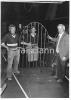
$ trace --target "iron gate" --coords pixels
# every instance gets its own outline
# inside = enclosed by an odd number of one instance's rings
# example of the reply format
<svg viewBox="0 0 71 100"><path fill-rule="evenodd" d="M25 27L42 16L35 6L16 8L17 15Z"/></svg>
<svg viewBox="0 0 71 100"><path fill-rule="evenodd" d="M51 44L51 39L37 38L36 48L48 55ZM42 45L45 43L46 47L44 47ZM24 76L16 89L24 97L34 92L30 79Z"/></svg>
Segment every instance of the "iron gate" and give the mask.
<svg viewBox="0 0 71 100"><path fill-rule="evenodd" d="M23 41L27 41L25 42L29 43L28 41L30 37L30 41L31 43L31 34L30 36L31 32L32 31L30 31L32 27L35 27L36 31L37 41L36 45L32 48L28 46L25 47L23 44L23 50L21 50L21 53L23 56L21 60L22 66L24 66L24 64L23 64L25 61L26 65L25 63L26 68L28 65L30 68L31 64L32 61L33 65L34 68L34 65L38 66L42 67L40 66L45 66L45 64L47 61L46 62L47 57L46 59L47 53L52 52L54 53L54 49L49 49L47 48L47 44L51 43L50 42L48 38L47 40L48 31L47 30L41 23L37 22L33 22L29 23L26 27L25 25L25 31L22 32L21 36Z"/></svg>

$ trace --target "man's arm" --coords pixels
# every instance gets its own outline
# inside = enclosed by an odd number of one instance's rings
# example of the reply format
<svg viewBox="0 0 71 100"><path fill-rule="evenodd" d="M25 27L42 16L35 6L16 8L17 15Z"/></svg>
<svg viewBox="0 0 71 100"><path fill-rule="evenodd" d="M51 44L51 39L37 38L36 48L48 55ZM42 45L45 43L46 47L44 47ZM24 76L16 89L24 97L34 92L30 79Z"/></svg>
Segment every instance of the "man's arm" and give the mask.
<svg viewBox="0 0 71 100"><path fill-rule="evenodd" d="M31 43L29 43L22 41L21 44L31 46Z"/></svg>
<svg viewBox="0 0 71 100"><path fill-rule="evenodd" d="M53 38L48 35L47 38L54 42L56 42L58 38Z"/></svg>
<svg viewBox="0 0 71 100"><path fill-rule="evenodd" d="M20 44L25 45L31 46L31 42L27 41L27 36L26 35L24 36L25 35L21 36L24 38L22 40L21 38Z"/></svg>
<svg viewBox="0 0 71 100"><path fill-rule="evenodd" d="M1 46L7 49L8 50L9 50L8 46L5 45L5 43L1 43Z"/></svg>
<svg viewBox="0 0 71 100"><path fill-rule="evenodd" d="M6 43L8 38L7 39L7 35L6 35L2 38L1 45L1 46L7 49L8 50L9 50L8 46L4 44Z"/></svg>

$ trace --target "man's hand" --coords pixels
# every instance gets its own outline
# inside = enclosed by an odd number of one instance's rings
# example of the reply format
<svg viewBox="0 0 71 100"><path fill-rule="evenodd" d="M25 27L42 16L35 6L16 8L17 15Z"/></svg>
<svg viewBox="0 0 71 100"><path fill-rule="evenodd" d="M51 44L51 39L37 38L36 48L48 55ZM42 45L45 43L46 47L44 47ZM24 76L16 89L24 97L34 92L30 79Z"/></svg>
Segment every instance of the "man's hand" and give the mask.
<svg viewBox="0 0 71 100"><path fill-rule="evenodd" d="M47 38L51 40L52 40L52 36L51 38L48 34Z"/></svg>
<svg viewBox="0 0 71 100"><path fill-rule="evenodd" d="M9 49L10 48L6 47L7 51L9 51Z"/></svg>
<svg viewBox="0 0 71 100"><path fill-rule="evenodd" d="M66 57L64 57L63 56L62 61L66 61Z"/></svg>
<svg viewBox="0 0 71 100"><path fill-rule="evenodd" d="M24 44L24 42L21 42L21 44Z"/></svg>

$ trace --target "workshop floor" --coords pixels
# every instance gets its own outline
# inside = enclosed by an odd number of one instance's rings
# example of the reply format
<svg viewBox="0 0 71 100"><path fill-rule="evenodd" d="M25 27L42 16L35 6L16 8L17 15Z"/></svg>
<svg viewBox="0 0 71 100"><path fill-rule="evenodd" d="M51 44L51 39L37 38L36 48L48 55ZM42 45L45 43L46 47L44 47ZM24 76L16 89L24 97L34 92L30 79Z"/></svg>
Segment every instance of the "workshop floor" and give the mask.
<svg viewBox="0 0 71 100"><path fill-rule="evenodd" d="M53 76L51 74L51 68L49 67L40 67L42 68L36 67L38 68L21 68L21 74L17 75L14 75L12 79L12 81L7 81L7 87L3 93L1 97L4 98L27 98L25 97L34 98L68 98L69 96L69 86L68 86L69 84L67 80L66 80L62 83L57 83ZM22 90L21 88L22 86Z"/></svg>

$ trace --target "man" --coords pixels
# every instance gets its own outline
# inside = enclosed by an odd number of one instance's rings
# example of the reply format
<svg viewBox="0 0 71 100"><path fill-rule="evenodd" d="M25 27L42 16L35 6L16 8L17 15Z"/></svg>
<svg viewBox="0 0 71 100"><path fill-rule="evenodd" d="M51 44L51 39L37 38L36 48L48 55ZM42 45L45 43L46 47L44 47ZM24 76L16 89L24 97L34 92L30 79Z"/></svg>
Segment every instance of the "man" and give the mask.
<svg viewBox="0 0 71 100"><path fill-rule="evenodd" d="M49 36L47 37L53 41L55 41L57 43L56 48L56 60L55 58L57 68L56 70L57 74L56 72L57 76L57 82L62 82L65 75L65 63L67 59L68 61L69 55L69 37L67 33L65 31L65 26L63 24L59 24L57 27L59 34L57 38L53 38Z"/></svg>
<svg viewBox="0 0 71 100"><path fill-rule="evenodd" d="M22 44L29 46L31 46L32 43L33 45L36 44L37 45L38 44L38 40L35 27L33 25L31 29L29 33L29 31L26 31L29 29L23 30L23 38L22 36L23 40L21 43Z"/></svg>
<svg viewBox="0 0 71 100"><path fill-rule="evenodd" d="M36 53L34 53L35 50L37 51L38 48L38 38L37 38L36 30L34 26L31 27L30 32L26 30L25 32L22 33L26 33L24 35L23 41L20 43L28 46L26 46L26 52L28 56L28 62L29 62L28 65L33 66L33 63L35 67L37 63L37 54ZM33 52L33 53L32 53Z"/></svg>
<svg viewBox="0 0 71 100"><path fill-rule="evenodd" d="M29 57L31 56L31 61L30 65L36 67L37 67L37 62L38 64L37 60L38 62L38 39L36 31L36 28L33 26L32 26L30 34L29 42L31 43L31 55ZM28 60L29 62L29 59Z"/></svg>
<svg viewBox="0 0 71 100"><path fill-rule="evenodd" d="M7 73L8 80L12 80L12 71L15 73L19 74L20 73L18 69L19 60L20 56L20 51L18 47L19 45L19 37L17 33L16 35L16 27L14 25L10 25L9 28L9 33L5 35L5 36L2 40L2 44L1 45L7 49L8 53L8 60ZM12 69L13 59L14 61L14 69Z"/></svg>

